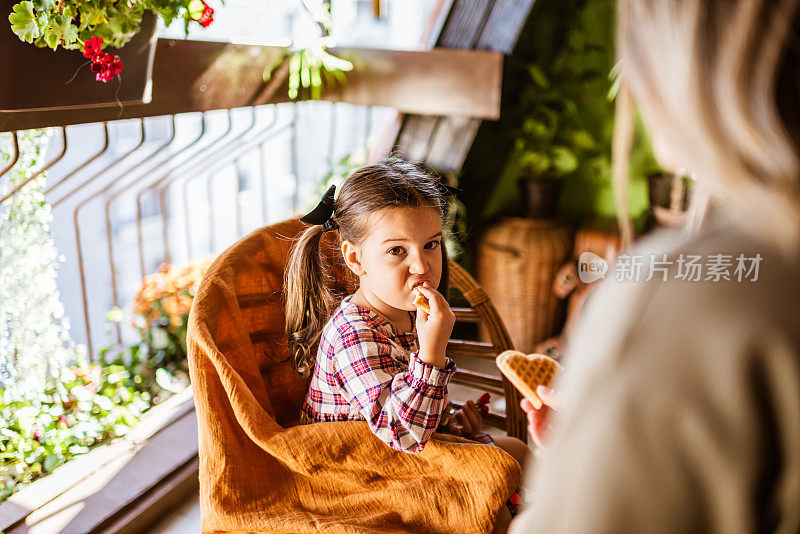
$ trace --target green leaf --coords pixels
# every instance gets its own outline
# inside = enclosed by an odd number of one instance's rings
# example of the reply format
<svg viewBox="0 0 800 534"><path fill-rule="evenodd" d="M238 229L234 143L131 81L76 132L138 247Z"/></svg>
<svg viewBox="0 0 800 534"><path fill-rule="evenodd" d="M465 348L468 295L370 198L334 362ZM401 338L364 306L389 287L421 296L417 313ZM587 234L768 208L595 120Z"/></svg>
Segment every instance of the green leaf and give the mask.
<svg viewBox="0 0 800 534"><path fill-rule="evenodd" d="M96 395L94 398L94 403L104 411L109 411L113 409L114 405L112 401L108 397L101 395Z"/></svg>
<svg viewBox="0 0 800 534"><path fill-rule="evenodd" d="M54 9L56 6L56 0L37 0L35 2L37 10L41 11L45 10L48 11Z"/></svg>
<svg viewBox="0 0 800 534"><path fill-rule="evenodd" d="M44 38L47 45L54 50L62 43L66 49L78 41L78 28L72 25L72 19L63 15L55 15L50 21L44 31Z"/></svg>
<svg viewBox="0 0 800 534"><path fill-rule="evenodd" d="M271 78L278 67L282 65L288 55L287 51L282 53L276 54L270 62L265 68L263 74L263 81L268 82Z"/></svg>
<svg viewBox="0 0 800 534"><path fill-rule="evenodd" d="M59 457L55 454L48 454L44 461L44 467L45 471L49 473L55 469L59 465L60 461Z"/></svg>
<svg viewBox="0 0 800 534"><path fill-rule="evenodd" d="M596 148L597 144L595 140L591 134L586 130L581 129L576 131L572 135L572 141L577 149L582 150L592 150Z"/></svg>
<svg viewBox="0 0 800 534"><path fill-rule="evenodd" d="M154 7L153 10L155 12L161 17L165 25L165 26L169 26L178 15L178 11L177 7L173 6L167 6L158 8Z"/></svg>
<svg viewBox="0 0 800 534"><path fill-rule="evenodd" d="M549 82L547 78L539 67L534 65L530 65L527 69L529 74L531 78L537 86L543 89L549 87Z"/></svg>
<svg viewBox="0 0 800 534"><path fill-rule="evenodd" d="M55 31L48 27L49 28L45 28L43 36L44 36L44 40L48 47L54 50L57 48L61 37L59 33Z"/></svg>
<svg viewBox="0 0 800 534"><path fill-rule="evenodd" d="M560 174L565 175L575 171L578 166L578 159L572 151L566 147L562 146L553 146L551 150L552 160L553 166Z"/></svg>
<svg viewBox="0 0 800 534"><path fill-rule="evenodd" d="M321 58L320 58L324 68L330 71L339 71L348 72L353 69L353 63L335 56L323 50Z"/></svg>
<svg viewBox="0 0 800 534"><path fill-rule="evenodd" d="M110 374L107 378L108 383L113 384L125 379L130 378L130 374L126 369L121 371Z"/></svg>
<svg viewBox="0 0 800 534"><path fill-rule="evenodd" d="M19 437L19 433L13 431L7 428L0 428L0 434L13 439Z"/></svg>
<svg viewBox="0 0 800 534"><path fill-rule="evenodd" d="M310 69L310 65L309 56L310 52L307 50L303 52L302 58L303 60L303 65L300 71L301 81L301 85L305 88L310 87L311 82Z"/></svg>
<svg viewBox="0 0 800 534"><path fill-rule="evenodd" d="M178 389L175 385L173 381L173 377L165 370L162 368L156 369L156 383L163 389L174 393L178 391Z"/></svg>
<svg viewBox="0 0 800 534"><path fill-rule="evenodd" d="M60 15L56 17L56 25L63 41L64 48L70 48L74 44L78 43L81 48L83 43L79 43L78 32L78 28L72 24L71 18Z"/></svg>
<svg viewBox="0 0 800 534"><path fill-rule="evenodd" d="M546 173L551 168L551 160L546 154L535 152L525 152L520 158L519 163L521 167L527 169L535 176L540 176Z"/></svg>
<svg viewBox="0 0 800 534"><path fill-rule="evenodd" d="M26 42L31 43L42 34L36 18L32 1L24 1L13 6L13 13L8 16L12 26L12 31L22 40Z"/></svg>
<svg viewBox="0 0 800 534"><path fill-rule="evenodd" d="M93 26L104 23L108 20L105 8L96 6L91 3L87 3L81 7L81 30L82 30L89 26Z"/></svg>
<svg viewBox="0 0 800 534"><path fill-rule="evenodd" d="M76 455L84 454L90 451L89 447L78 445L71 445L68 450L71 454Z"/></svg>
<svg viewBox="0 0 800 534"><path fill-rule="evenodd" d="M317 65L313 65L311 68L312 97L312 99L320 99L321 95L322 82L322 78L320 72L320 67Z"/></svg>
<svg viewBox="0 0 800 534"><path fill-rule="evenodd" d="M202 14L203 10L205 6L204 2L200 0L190 0L187 10L189 15L192 19L198 19Z"/></svg>
<svg viewBox="0 0 800 534"><path fill-rule="evenodd" d="M300 85L301 53L294 53L290 59L289 85L288 92L288 96L292 99L297 98Z"/></svg>
<svg viewBox="0 0 800 534"><path fill-rule="evenodd" d="M115 34L120 34L125 35L135 33L138 29L141 23L142 17L142 13L141 9L133 9L128 7L127 3L121 2L114 6L108 6L107 11L109 18L108 25ZM124 40L127 41L130 37Z"/></svg>

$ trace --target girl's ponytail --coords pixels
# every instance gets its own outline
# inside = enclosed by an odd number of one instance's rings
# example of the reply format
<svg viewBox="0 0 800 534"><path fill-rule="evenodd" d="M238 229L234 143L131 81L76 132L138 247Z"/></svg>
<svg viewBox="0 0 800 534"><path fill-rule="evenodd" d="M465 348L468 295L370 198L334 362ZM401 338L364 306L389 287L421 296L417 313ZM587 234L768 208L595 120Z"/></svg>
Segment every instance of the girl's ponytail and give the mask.
<svg viewBox="0 0 800 534"><path fill-rule="evenodd" d="M285 326L293 367L301 377L306 378L312 373L315 365L315 354L313 350L318 342L324 326L327 322L334 305L334 296L325 283L328 277L328 266L324 256L320 252L320 242L325 231L322 226L314 225L304 231L292 250L284 278Z"/></svg>

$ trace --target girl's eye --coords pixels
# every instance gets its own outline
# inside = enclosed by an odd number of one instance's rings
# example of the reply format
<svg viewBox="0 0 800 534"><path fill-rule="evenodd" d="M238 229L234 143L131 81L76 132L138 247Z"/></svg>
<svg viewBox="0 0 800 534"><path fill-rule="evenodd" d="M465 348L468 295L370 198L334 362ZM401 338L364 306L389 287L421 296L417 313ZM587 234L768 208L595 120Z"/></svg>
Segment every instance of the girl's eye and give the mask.
<svg viewBox="0 0 800 534"><path fill-rule="evenodd" d="M387 251L390 255L398 256L405 253L405 249L401 246L397 246L392 248ZM440 245L440 241L434 240L426 244L424 248L429 250L433 250L437 249Z"/></svg>

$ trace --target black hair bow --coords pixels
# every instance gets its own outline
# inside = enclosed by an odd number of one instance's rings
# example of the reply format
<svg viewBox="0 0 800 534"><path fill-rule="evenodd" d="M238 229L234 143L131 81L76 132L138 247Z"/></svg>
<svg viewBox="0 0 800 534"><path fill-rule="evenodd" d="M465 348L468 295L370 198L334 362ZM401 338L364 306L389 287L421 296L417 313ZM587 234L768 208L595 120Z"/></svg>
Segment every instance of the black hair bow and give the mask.
<svg viewBox="0 0 800 534"><path fill-rule="evenodd" d="M333 218L333 214L335 205L334 197L336 186L331 185L322 198L318 205L308 214L300 218L300 222L313 225L323 225L323 231L333 230L339 227Z"/></svg>

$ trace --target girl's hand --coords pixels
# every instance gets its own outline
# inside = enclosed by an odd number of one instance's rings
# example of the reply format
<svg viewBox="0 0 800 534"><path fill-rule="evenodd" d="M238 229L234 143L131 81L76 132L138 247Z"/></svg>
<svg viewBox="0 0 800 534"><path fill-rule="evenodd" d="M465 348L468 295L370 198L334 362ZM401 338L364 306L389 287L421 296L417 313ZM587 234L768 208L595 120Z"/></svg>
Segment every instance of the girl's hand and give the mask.
<svg viewBox="0 0 800 534"><path fill-rule="evenodd" d="M471 400L466 403L462 409L455 414L453 422L449 426L450 433L457 436L465 437L470 436L479 431L483 425L482 415L479 407Z"/></svg>
<svg viewBox="0 0 800 534"><path fill-rule="evenodd" d="M552 426L552 411L561 409L561 399L559 394L556 390L542 386L537 386L536 393L543 402L543 406L537 410L527 398L523 398L520 404L523 411L527 414L528 420L528 429L530 434L537 446L544 450L546 449L545 445L546 437Z"/></svg>
<svg viewBox="0 0 800 534"><path fill-rule="evenodd" d="M425 313L422 309L417 308L416 325L420 348L418 356L421 361L442 368L446 365L445 354L447 343L455 323L455 316L443 295L433 288L428 281L417 287L422 294L427 298L430 306L430 314Z"/></svg>

